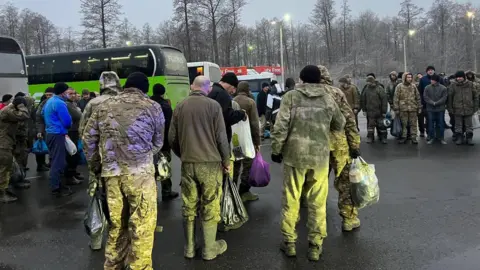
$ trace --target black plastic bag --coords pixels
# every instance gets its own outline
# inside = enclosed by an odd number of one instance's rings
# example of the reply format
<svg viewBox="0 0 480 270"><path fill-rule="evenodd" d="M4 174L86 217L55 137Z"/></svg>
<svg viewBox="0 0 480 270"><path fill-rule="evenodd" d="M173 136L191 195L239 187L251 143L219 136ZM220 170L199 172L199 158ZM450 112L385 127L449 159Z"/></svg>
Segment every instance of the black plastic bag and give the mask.
<svg viewBox="0 0 480 270"><path fill-rule="evenodd" d="M398 116L394 118L391 129L391 135L395 137L401 137L402 135L402 124L400 119Z"/></svg>
<svg viewBox="0 0 480 270"><path fill-rule="evenodd" d="M84 224L86 232L89 236L93 235L100 231L103 231L103 229L106 225L106 218L102 206L102 200L98 191L91 199L86 213L84 217Z"/></svg>
<svg viewBox="0 0 480 270"><path fill-rule="evenodd" d="M221 223L220 230L225 231L233 230L239 228L248 221L249 217L239 193L237 188L235 184L228 175L225 175L223 183L223 192L221 200Z"/></svg>
<svg viewBox="0 0 480 270"><path fill-rule="evenodd" d="M12 173L10 179L10 183L13 184L22 182L25 180L26 176L25 172L19 165L16 161L17 160L13 159L12 168Z"/></svg>

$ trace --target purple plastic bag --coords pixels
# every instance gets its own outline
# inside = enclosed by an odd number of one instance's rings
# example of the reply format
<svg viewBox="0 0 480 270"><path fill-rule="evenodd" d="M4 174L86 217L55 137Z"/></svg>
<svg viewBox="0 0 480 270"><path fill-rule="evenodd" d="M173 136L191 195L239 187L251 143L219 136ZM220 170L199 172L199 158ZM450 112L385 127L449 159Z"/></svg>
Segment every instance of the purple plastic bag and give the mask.
<svg viewBox="0 0 480 270"><path fill-rule="evenodd" d="M269 164L265 161L263 159L262 155L258 151L255 158L254 158L250 172L249 179L249 185L253 187L264 187L268 185L270 181L270 175Z"/></svg>

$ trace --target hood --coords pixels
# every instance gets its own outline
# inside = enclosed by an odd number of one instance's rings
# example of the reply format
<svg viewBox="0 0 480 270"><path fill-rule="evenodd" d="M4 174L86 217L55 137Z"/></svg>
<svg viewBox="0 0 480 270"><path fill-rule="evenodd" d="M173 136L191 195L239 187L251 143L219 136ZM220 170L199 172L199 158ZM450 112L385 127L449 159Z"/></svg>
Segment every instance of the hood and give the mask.
<svg viewBox="0 0 480 270"><path fill-rule="evenodd" d="M389 78L391 82L396 82L398 79L398 73L396 71L392 71L391 73L390 71ZM392 79L392 75L396 77L395 78L393 81Z"/></svg>
<svg viewBox="0 0 480 270"><path fill-rule="evenodd" d="M321 65L319 65L318 68L320 69L321 73L321 83L324 84L333 85L333 81L330 74L328 70L325 66Z"/></svg>
<svg viewBox="0 0 480 270"><path fill-rule="evenodd" d="M472 80L470 81L475 81L476 77L475 73L472 71L470 70L466 72L467 80L469 76L472 76Z"/></svg>
<svg viewBox="0 0 480 270"><path fill-rule="evenodd" d="M318 97L323 96L327 93L325 87L325 85L319 84L313 84L303 83L297 85L295 90L298 91L304 95L308 97Z"/></svg>
<svg viewBox="0 0 480 270"><path fill-rule="evenodd" d="M100 84L100 87L102 94L115 95L122 91L122 88L120 84L120 80L118 76L115 72L111 71L105 71L107 72L102 72L102 73L99 80Z"/></svg>
<svg viewBox="0 0 480 270"><path fill-rule="evenodd" d="M406 79L407 75L412 75L413 77L412 73L408 72L405 72L402 76L402 83L406 85L408 85L410 84L406 82ZM413 84L413 81L412 82Z"/></svg>

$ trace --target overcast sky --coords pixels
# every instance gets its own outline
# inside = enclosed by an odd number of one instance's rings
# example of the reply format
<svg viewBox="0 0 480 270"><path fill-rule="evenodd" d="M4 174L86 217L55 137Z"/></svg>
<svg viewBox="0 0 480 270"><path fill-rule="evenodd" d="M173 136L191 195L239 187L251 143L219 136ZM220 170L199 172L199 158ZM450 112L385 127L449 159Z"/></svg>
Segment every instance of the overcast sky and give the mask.
<svg viewBox="0 0 480 270"><path fill-rule="evenodd" d="M307 22L316 0L247 0L248 4L243 10L242 19L243 23L249 25L254 25L256 20L264 18L282 17L284 13L289 13L295 22ZM20 8L29 8L44 15L56 25L65 28L70 26L76 29L80 29L81 17L79 0L14 0L13 3ZM135 26L140 27L147 22L156 27L160 22L170 18L172 15L172 0L119 0L123 7L122 12ZM375 12L384 16L393 16L398 14L401 0L349 0L349 4L353 14L356 15L365 10L370 9ZM426 9L431 7L433 0L415 0L417 5ZM470 0L476 5L480 5L480 0ZM337 0L337 11L340 8L341 0ZM8 0L0 0L0 4L5 4ZM469 2L466 0L457 0L457 2Z"/></svg>

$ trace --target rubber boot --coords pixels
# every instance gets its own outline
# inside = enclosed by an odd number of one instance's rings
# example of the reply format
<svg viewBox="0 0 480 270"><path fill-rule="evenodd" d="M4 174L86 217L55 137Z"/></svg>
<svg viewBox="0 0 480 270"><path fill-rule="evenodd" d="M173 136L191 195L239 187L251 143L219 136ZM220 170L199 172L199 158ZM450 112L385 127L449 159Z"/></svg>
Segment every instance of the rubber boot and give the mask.
<svg viewBox="0 0 480 270"><path fill-rule="evenodd" d="M374 141L374 133L372 132L368 132L367 139L366 143L368 144L372 144Z"/></svg>
<svg viewBox="0 0 480 270"><path fill-rule="evenodd" d="M321 255L323 251L322 246L318 246L311 243L309 244L308 255L308 259L311 261L317 261L319 260Z"/></svg>
<svg viewBox="0 0 480 270"><path fill-rule="evenodd" d="M18 199L14 194L10 194L7 190L0 190L0 203L5 203L3 204L14 202L18 200Z"/></svg>
<svg viewBox="0 0 480 270"><path fill-rule="evenodd" d="M464 136L460 133L456 133L455 137L455 141L456 145L462 145L463 137Z"/></svg>
<svg viewBox="0 0 480 270"><path fill-rule="evenodd" d="M416 137L412 137L411 141L413 145L414 144L418 144L418 141Z"/></svg>
<svg viewBox="0 0 480 270"><path fill-rule="evenodd" d="M295 257L296 255L296 244L292 242L283 242L281 245L280 249L284 252L287 257Z"/></svg>
<svg viewBox="0 0 480 270"><path fill-rule="evenodd" d="M351 219L349 218L344 218L342 222L342 230L346 232L350 232L354 230L359 228L361 225L360 219L357 218L359 217L356 217Z"/></svg>
<svg viewBox="0 0 480 270"><path fill-rule="evenodd" d="M467 144L471 146L472 146L474 145L473 140L473 133L467 133L466 137L467 141Z"/></svg>
<svg viewBox="0 0 480 270"><path fill-rule="evenodd" d="M196 241L195 232L195 220L184 220L183 223L185 240L184 253L184 257L189 259L193 259L195 256L195 245Z"/></svg>
<svg viewBox="0 0 480 270"><path fill-rule="evenodd" d="M163 181L161 181L162 193L162 201L170 201L180 196L178 192L173 192L172 189L172 184L171 179L167 179Z"/></svg>
<svg viewBox="0 0 480 270"><path fill-rule="evenodd" d="M217 228L217 224L203 223L204 248L203 249L203 259L209 261L215 259L219 255L223 254L227 249L227 244L225 240L216 240Z"/></svg>
<svg viewBox="0 0 480 270"><path fill-rule="evenodd" d="M355 207L351 205L339 205L339 213L343 220L342 223L342 230L346 232L349 232L360 227L360 221L358 218L358 208Z"/></svg>
<svg viewBox="0 0 480 270"><path fill-rule="evenodd" d="M253 193L249 191L241 194L241 198L244 203L251 201L255 201L259 200L259 198L258 194Z"/></svg>

